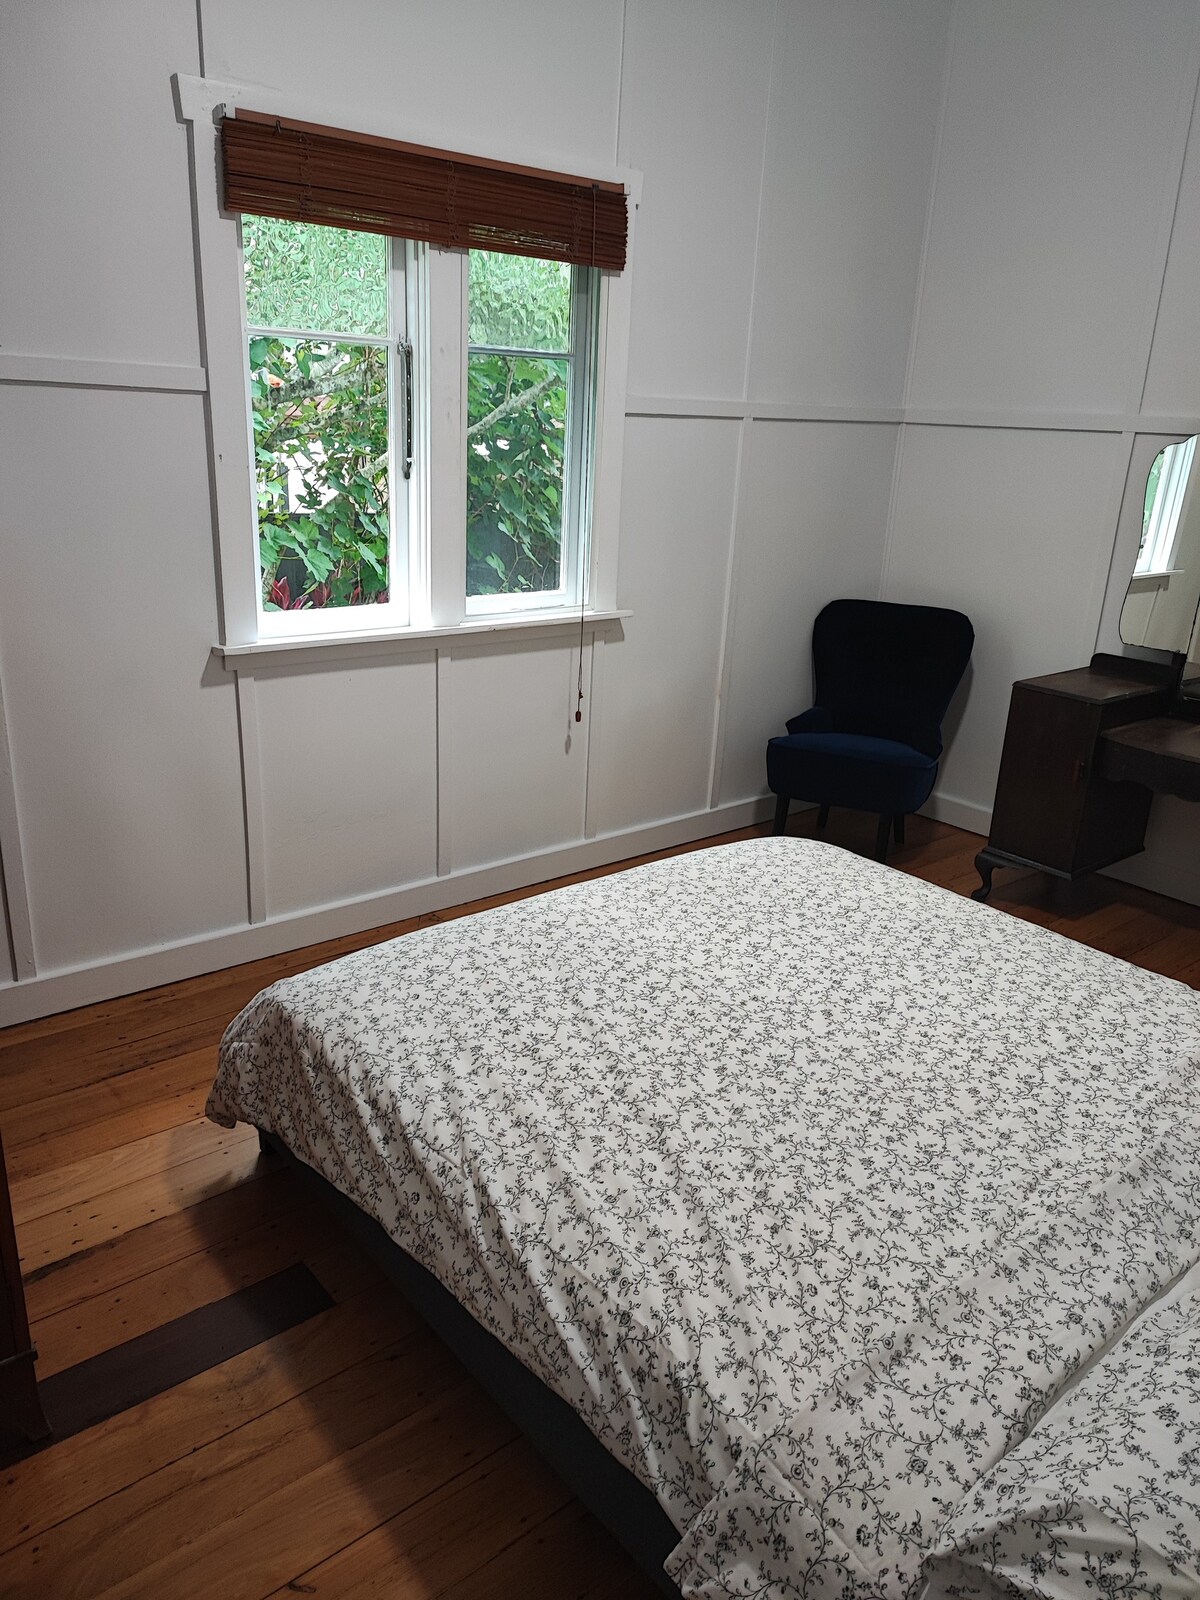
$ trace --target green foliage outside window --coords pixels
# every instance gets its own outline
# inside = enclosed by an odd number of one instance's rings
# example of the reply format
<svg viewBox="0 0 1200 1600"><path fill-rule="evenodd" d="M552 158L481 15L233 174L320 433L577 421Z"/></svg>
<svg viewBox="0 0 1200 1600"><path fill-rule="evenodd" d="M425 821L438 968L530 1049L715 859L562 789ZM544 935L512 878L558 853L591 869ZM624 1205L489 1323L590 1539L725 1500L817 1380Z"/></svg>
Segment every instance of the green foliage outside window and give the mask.
<svg viewBox="0 0 1200 1600"><path fill-rule="evenodd" d="M387 239L379 235L247 215L243 218L242 233L248 320L251 327L273 328L386 337L388 330L387 303Z"/></svg>
<svg viewBox="0 0 1200 1600"><path fill-rule="evenodd" d="M358 339L387 336L387 242L378 236L246 216L242 223L248 321L252 329L249 351L263 601L267 609L302 609L377 603L389 596L388 352ZM470 344L554 353L534 356L472 350L467 361L467 593L477 595L547 591L559 587L566 475L571 269L563 264L474 250L470 255ZM337 338L303 338L274 330L313 330Z"/></svg>
<svg viewBox="0 0 1200 1600"><path fill-rule="evenodd" d="M467 595L489 595L552 590L559 586L564 484L567 394L566 362L472 352L468 367L467 539Z"/></svg>
<svg viewBox="0 0 1200 1600"><path fill-rule="evenodd" d="M258 494L259 547L266 609L303 609L376 603L388 599L389 512L387 350L381 347L259 336L250 338L251 391Z"/></svg>
<svg viewBox="0 0 1200 1600"><path fill-rule="evenodd" d="M242 230L248 322L252 328L310 330L342 335L339 339L288 338L265 332L250 335L249 362L258 505L259 551L265 609L304 609L379 603L389 595L388 352L384 346L355 343L355 336L387 337L388 242L380 236L246 215Z"/></svg>
<svg viewBox="0 0 1200 1600"><path fill-rule="evenodd" d="M472 596L552 591L560 584L568 396L568 361L472 351L468 358L467 593ZM567 353L570 345L571 269L567 264L475 250L470 255L469 343Z"/></svg>

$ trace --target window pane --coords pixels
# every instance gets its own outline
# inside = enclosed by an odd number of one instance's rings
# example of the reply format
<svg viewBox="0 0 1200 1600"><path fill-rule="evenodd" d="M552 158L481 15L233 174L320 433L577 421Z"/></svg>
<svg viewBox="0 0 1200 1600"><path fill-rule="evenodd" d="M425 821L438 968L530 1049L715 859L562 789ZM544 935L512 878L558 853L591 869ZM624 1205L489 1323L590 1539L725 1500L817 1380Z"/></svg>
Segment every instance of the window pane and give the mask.
<svg viewBox="0 0 1200 1600"><path fill-rule="evenodd" d="M568 361L473 353L468 358L467 540L467 595L472 596L545 592L560 588L568 375Z"/></svg>
<svg viewBox="0 0 1200 1600"><path fill-rule="evenodd" d="M387 337L387 240L382 236L247 215L241 220L248 322L251 327L282 328Z"/></svg>
<svg viewBox="0 0 1200 1600"><path fill-rule="evenodd" d="M287 340L262 336L249 339L249 357L258 496L259 545L264 605L269 610L362 605L388 600L389 517L388 500L388 368L386 348L311 340Z"/></svg>
<svg viewBox="0 0 1200 1600"><path fill-rule="evenodd" d="M469 264L469 342L473 344L568 352L570 332L571 267L565 263L526 258L495 252L471 250Z"/></svg>

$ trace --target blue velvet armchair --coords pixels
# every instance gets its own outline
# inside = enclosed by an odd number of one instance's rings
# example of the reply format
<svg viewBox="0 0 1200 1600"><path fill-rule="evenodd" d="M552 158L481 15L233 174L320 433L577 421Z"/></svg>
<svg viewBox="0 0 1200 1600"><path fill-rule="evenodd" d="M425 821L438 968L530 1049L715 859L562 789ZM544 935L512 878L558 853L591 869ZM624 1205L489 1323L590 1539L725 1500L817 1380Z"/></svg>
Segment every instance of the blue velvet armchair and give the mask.
<svg viewBox="0 0 1200 1600"><path fill-rule="evenodd" d="M892 830L902 843L904 817L920 808L932 792L942 748L941 722L969 661L974 639L972 624L963 613L943 608L845 599L832 602L819 613L813 629L814 707L787 721L787 735L771 739L767 748L768 785L777 798L774 832L783 834L792 800L815 802L819 807L817 828L824 828L831 805L879 813L876 856L885 861Z"/></svg>

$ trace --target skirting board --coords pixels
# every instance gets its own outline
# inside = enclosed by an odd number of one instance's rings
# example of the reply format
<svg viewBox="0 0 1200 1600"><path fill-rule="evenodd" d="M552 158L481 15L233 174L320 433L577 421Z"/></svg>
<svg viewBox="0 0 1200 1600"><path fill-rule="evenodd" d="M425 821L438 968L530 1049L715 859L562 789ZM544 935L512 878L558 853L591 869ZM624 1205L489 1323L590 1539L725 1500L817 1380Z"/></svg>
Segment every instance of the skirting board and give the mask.
<svg viewBox="0 0 1200 1600"><path fill-rule="evenodd" d="M1147 852L1102 870L1102 875L1164 896L1188 904L1200 906L1200 870L1188 861L1173 857L1165 857Z"/></svg>
<svg viewBox="0 0 1200 1600"><path fill-rule="evenodd" d="M738 802L473 869L456 872L376 894L242 926L84 966L49 972L0 988L0 1028L265 957L504 892L765 821L773 814L773 796Z"/></svg>
<svg viewBox="0 0 1200 1600"><path fill-rule="evenodd" d="M981 836L986 839L991 828L991 808L936 790L929 800L921 809L921 814Z"/></svg>
<svg viewBox="0 0 1200 1600"><path fill-rule="evenodd" d="M0 987L0 1028L217 970L496 894L769 820L773 814L774 798L766 795L469 870L452 873L366 897L336 903L83 966L53 971ZM935 792L922 813L986 837L990 826L990 810L960 798Z"/></svg>

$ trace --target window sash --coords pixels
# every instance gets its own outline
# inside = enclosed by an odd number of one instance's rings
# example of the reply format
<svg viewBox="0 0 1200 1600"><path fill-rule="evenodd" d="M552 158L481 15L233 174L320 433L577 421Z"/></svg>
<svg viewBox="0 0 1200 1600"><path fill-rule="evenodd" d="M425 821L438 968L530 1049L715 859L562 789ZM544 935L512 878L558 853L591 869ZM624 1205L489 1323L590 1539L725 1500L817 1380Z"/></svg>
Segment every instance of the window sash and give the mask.
<svg viewBox="0 0 1200 1600"><path fill-rule="evenodd" d="M386 337L315 330L268 328L247 324L244 287L242 299L246 415L250 461L251 517L255 563L257 628L260 638L375 631L406 626L410 621L412 592L411 571L410 507L413 485L398 470L397 409L403 377L397 355L408 335L410 288L416 275L404 242L392 240L388 247L388 331ZM249 339L256 337L284 337L387 349L388 415L388 601L365 604L316 607L292 611L267 611L263 591L257 491L258 480L250 386ZM245 270L239 223L238 234L239 281L244 285Z"/></svg>
<svg viewBox="0 0 1200 1600"><path fill-rule="evenodd" d="M586 604L591 543L592 480L594 464L596 347L598 334L598 273L591 268L572 267L569 339L567 350L540 350L468 343L466 354L505 354L567 363L567 428L564 449L564 477L560 527L559 584L553 589L482 595L464 595L464 616L474 619L537 610L576 608ZM467 461L464 454L462 470L465 483ZM461 533L465 550L466 524Z"/></svg>

